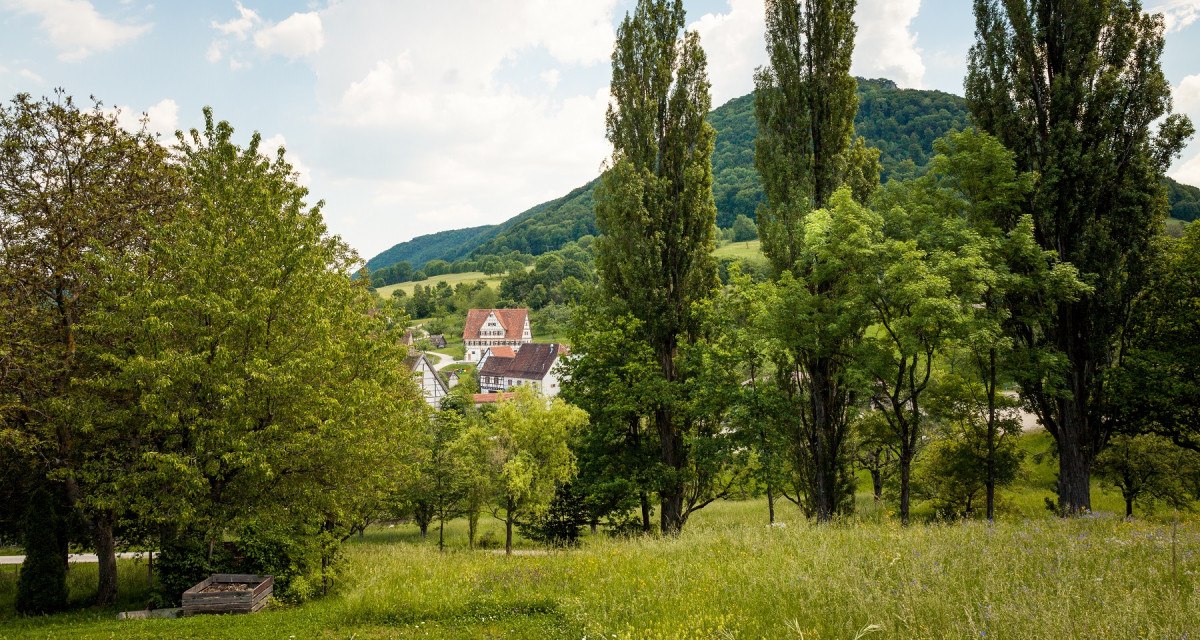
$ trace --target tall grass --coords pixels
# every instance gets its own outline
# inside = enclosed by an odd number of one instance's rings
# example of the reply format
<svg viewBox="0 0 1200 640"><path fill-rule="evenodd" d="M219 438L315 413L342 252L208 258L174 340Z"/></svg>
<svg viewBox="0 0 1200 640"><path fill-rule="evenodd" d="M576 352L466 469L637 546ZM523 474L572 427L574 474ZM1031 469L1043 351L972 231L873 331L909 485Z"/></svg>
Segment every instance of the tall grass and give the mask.
<svg viewBox="0 0 1200 640"><path fill-rule="evenodd" d="M1045 517L987 525L976 522L901 527L888 520L817 526L806 524L793 509L780 509L786 526L766 527L764 502L718 503L697 514L677 539L589 537L582 549L508 558L488 550L439 552L429 544L400 541L396 530L377 530L347 548L345 578L331 597L305 605L250 616L123 622L88 613L0 623L0 636L157 637L298 637L759 638L1021 638L1183 638L1200 630L1200 612L1195 593L1200 562L1200 522L1187 518L1175 532L1164 522L1127 522L1110 516L1067 520Z"/></svg>

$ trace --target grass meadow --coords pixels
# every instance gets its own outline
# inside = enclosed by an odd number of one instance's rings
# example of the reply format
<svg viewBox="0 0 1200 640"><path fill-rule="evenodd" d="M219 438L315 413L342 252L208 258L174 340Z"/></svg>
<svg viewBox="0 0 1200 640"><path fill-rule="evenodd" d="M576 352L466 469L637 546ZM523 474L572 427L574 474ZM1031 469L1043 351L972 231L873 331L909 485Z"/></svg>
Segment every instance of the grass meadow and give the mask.
<svg viewBox="0 0 1200 640"><path fill-rule="evenodd" d="M490 550L463 550L462 523L452 523L449 552L437 552L435 532L422 542L412 527L376 528L347 547L342 579L329 597L297 607L278 607L256 615L117 622L111 610L83 610L46 618L8 618L0 621L0 637L164 638L930 638L1186 638L1200 630L1195 590L1200 561L1200 529L1194 519L1173 525L1166 519L1128 523L1113 516L1065 520L1045 516L987 524L976 522L901 527L883 517L818 527L805 523L793 509L781 509L784 527L765 526L765 501L719 502L696 514L679 538L588 539L581 549L505 557ZM144 572L126 571L122 586L127 593L145 587ZM86 570L72 569L73 584L86 582ZM9 602L7 582L0 601Z"/></svg>
<svg viewBox="0 0 1200 640"><path fill-rule="evenodd" d="M503 275L489 275L482 272L463 272L465 273L447 274L432 277L424 280L399 283L378 288L376 293L383 298L389 298L395 290L402 290L407 294L411 296L417 285L428 286L433 286L440 282L446 282L449 286L453 287L460 283L470 283L481 281L493 288L498 288Z"/></svg>

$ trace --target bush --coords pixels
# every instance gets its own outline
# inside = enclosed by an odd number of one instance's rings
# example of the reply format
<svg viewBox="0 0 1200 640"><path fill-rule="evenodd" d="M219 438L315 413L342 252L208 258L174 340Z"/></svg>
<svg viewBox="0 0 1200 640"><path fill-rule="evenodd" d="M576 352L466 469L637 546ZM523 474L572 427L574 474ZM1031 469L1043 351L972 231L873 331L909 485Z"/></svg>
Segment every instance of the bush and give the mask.
<svg viewBox="0 0 1200 640"><path fill-rule="evenodd" d="M16 610L25 614L42 614L64 609L67 602L66 567L59 542L59 520L55 509L53 496L42 487L33 493L25 520L25 560L21 567L16 598Z"/></svg>
<svg viewBox="0 0 1200 640"><path fill-rule="evenodd" d="M576 546L582 526L588 525L589 516L585 500L573 492L570 483L558 488L552 501L546 511L535 516L528 522L519 525L522 534L531 540L550 546Z"/></svg>

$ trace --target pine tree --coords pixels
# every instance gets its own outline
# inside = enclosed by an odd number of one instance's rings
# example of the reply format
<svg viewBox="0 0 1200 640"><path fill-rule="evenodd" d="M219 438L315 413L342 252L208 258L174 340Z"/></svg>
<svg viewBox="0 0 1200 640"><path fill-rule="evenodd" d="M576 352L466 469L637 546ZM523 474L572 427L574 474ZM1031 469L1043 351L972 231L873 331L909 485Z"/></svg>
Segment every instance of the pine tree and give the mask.
<svg viewBox="0 0 1200 640"><path fill-rule="evenodd" d="M614 148L612 164L596 194L597 223L604 236L597 240L597 267L604 292L623 303L643 327L639 339L652 346L661 378L673 390L645 409L659 436L664 474L659 486L661 531L676 534L685 523L683 475L688 464L685 436L691 424L680 405L684 378L677 361L680 345L694 341L698 327L692 303L710 296L718 283L713 253L716 209L713 198L711 157L716 134L705 118L711 106L705 56L696 32L682 33L686 17L681 0L642 0L620 26L612 61L612 104L606 116L607 135Z"/></svg>
<svg viewBox="0 0 1200 640"><path fill-rule="evenodd" d="M999 3L995 0L975 0L976 42L971 51L965 91L974 121L1015 152L1019 171L1036 171L1040 178L1029 204L1038 243L1078 269L1091 291L1074 302L1057 305L1056 312L1037 325L1020 324L1013 333L1026 349L1055 351L1060 367L1028 367L1019 381L1022 393L1058 444L1060 467L1058 489L1060 509L1066 514L1090 510L1090 478L1092 463L1109 438L1113 424L1106 405L1108 372L1118 362L1128 303L1139 289L1145 256L1167 210L1161 177L1192 132L1191 122L1170 112L1171 89L1162 72L1163 26L1161 17L1143 13L1139 0L1085 0L1068 5L1050 0ZM1013 306L1032 303L1028 300L1013 300ZM1154 134L1150 127L1165 116Z"/></svg>
<svg viewBox="0 0 1200 640"><path fill-rule="evenodd" d="M42 488L32 494L25 524L25 559L22 565L17 587L16 608L18 612L26 614L42 614L64 609L67 601L66 566L59 546L58 533L58 519L51 493Z"/></svg>

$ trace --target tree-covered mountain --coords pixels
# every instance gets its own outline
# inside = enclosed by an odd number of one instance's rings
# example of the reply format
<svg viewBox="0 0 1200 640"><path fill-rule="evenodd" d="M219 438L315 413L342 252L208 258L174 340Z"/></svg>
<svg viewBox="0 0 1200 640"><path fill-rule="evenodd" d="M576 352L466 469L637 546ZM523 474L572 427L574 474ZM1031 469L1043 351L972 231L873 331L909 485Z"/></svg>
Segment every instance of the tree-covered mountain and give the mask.
<svg viewBox="0 0 1200 640"><path fill-rule="evenodd" d="M368 261L368 268L374 271L405 260L418 270L431 259L456 260L516 252L537 255L552 251L583 236L597 233L592 200L598 178L557 199L536 206L500 224L440 232L419 237L394 246ZM940 91L902 89L889 79L858 79L859 110L855 122L856 132L881 151L882 179L913 177L922 174L933 154L932 143L947 132L970 126L964 98ZM757 133L752 93L729 101L709 114L709 120L717 132L713 160L715 201L718 209L718 227L729 228L739 214L754 218L762 193L754 163L754 140ZM1168 193L1174 217L1190 221L1200 216L1200 189L1168 180Z"/></svg>

